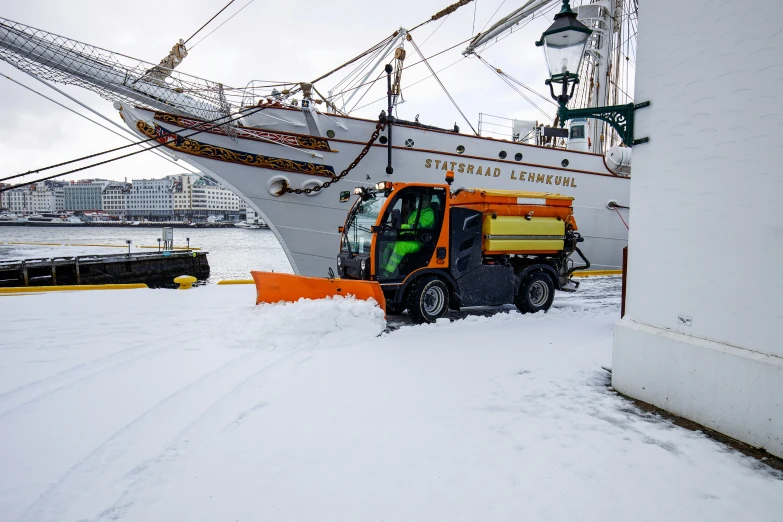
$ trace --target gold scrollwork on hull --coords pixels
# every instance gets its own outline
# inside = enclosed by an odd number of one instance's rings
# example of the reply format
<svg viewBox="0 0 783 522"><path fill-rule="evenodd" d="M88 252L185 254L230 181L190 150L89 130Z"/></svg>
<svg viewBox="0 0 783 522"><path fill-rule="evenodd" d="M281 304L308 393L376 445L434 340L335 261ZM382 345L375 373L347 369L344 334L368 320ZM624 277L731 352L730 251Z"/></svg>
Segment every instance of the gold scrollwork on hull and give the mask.
<svg viewBox="0 0 783 522"><path fill-rule="evenodd" d="M136 125L138 130L148 137L153 138L167 147L176 151L200 157L261 168L291 172L314 176L331 178L335 177L333 167L292 160L265 156L233 150L207 144L185 137L178 136L155 124L151 126L143 121L139 120Z"/></svg>
<svg viewBox="0 0 783 522"><path fill-rule="evenodd" d="M302 148L327 152L336 152L331 150L327 140L318 138L275 133L258 129L241 127L237 129L238 137L245 139L276 142L291 146ZM204 131L216 134L227 135L223 128L194 118L185 118L180 116L159 112L155 112L154 119L166 123L178 126L178 127L198 129L203 126L208 128Z"/></svg>

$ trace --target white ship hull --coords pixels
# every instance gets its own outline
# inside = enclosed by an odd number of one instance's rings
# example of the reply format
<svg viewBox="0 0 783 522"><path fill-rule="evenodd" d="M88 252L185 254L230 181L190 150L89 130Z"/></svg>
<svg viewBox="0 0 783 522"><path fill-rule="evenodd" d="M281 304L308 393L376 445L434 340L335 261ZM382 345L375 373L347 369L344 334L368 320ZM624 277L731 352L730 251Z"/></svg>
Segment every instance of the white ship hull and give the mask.
<svg viewBox="0 0 783 522"><path fill-rule="evenodd" d="M334 269L339 245L338 227L344 223L349 204L339 202L339 192L385 180L413 182L442 182L447 169L455 171L455 187L506 189L552 192L573 196L576 220L585 240L582 249L596 270L621 268L622 248L627 245L627 229L617 212L606 205L611 201L628 207L630 179L611 173L600 155L527 145L519 143L397 124L393 128L393 174L386 175L387 146L376 142L362 161L340 182L314 194L293 194L275 195L284 180L293 189L318 186L347 167L359 154L375 129L377 122L342 116L319 114L308 109L266 108L242 121L249 127L239 127L233 139L218 127L183 140L161 137L167 151L220 181L247 201L268 225L279 240L295 272L304 275L326 275L330 267ZM142 137L180 131L187 138L199 121L123 105L120 111L126 123ZM628 222L627 211L621 209L623 219Z"/></svg>

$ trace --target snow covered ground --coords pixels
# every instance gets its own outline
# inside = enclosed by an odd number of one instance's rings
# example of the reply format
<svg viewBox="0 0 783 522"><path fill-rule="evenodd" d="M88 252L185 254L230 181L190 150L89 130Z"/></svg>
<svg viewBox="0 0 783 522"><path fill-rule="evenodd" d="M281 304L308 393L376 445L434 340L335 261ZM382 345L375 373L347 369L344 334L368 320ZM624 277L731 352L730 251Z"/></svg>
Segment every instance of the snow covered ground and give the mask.
<svg viewBox="0 0 783 522"><path fill-rule="evenodd" d="M348 299L255 307L253 286L210 286L187 291L147 290L59 293L0 297L0 521L261 521L345 521L694 520L770 521L783 519L783 475L704 436L640 412L608 389L613 323L619 318L618 278L586 279L578 294L560 295L549 314L521 315L509 309L489 310L433 325L411 326L398 319L390 333L378 308Z"/></svg>

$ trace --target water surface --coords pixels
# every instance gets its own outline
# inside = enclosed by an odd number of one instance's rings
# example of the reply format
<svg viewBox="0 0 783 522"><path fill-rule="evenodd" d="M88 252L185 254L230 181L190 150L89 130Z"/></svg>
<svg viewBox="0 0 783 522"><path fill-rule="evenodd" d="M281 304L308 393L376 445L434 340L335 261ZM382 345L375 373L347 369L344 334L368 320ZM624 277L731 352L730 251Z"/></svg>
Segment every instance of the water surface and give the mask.
<svg viewBox="0 0 783 522"><path fill-rule="evenodd" d="M211 272L208 282L213 283L225 279L249 279L251 270L271 270L291 273L292 269L279 243L271 231L264 229L257 230L228 228L218 229L194 228L190 229L174 228L174 246L184 246L188 237L192 246L207 251ZM38 243L70 243L124 245L126 240L131 240L134 246L157 245L157 240L161 235L161 229L149 227L27 227L5 226L0 228L0 243L15 242ZM101 254L125 250L92 247L8 245L0 244L0 259L16 259L97 253Z"/></svg>

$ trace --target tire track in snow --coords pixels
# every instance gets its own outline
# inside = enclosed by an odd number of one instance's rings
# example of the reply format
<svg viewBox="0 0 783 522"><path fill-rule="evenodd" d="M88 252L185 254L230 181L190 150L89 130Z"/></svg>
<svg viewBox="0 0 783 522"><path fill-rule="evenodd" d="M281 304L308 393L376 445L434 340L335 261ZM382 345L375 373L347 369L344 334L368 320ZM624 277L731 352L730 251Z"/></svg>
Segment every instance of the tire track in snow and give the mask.
<svg viewBox="0 0 783 522"><path fill-rule="evenodd" d="M175 412L181 411L175 403L180 398L184 398L190 391L204 386L206 381L215 379L227 370L237 366L248 368L253 358L262 355L268 355L269 352L254 351L223 363L218 367L200 376L183 387L171 393L153 405L117 431L67 470L64 475L48 488L16 518L17 521L60 520L62 508L68 507L57 502L58 497L64 496L68 499L72 499L77 495L67 490L68 482L71 478L80 473L88 473L110 462L120 458L128 451L128 445L119 444L120 438L140 425L153 414L171 405ZM79 480L74 487L80 492L90 491L90 487L86 486L86 480ZM104 452L110 451L112 445L119 446L110 457L105 456ZM282 356L263 368L260 372L287 356ZM52 516L51 510L56 511ZM157 423L156 428L161 427Z"/></svg>
<svg viewBox="0 0 783 522"><path fill-rule="evenodd" d="M112 359L138 349L142 343L140 342L130 347L110 353L101 357L97 357L88 361L83 362L55 373L27 383L7 391L0 393L0 401L5 400L5 398L24 391L29 388L34 387L51 380L73 373L100 362Z"/></svg>
<svg viewBox="0 0 783 522"><path fill-rule="evenodd" d="M89 520L100 522L119 519L133 506L137 504L139 497L143 496L143 490L152 488L159 489L160 483L166 480L161 470L173 464L184 456L182 448L193 440L198 440L198 435L208 433L211 427L213 432L225 430L235 423L242 422L245 418L269 404L263 401L253 400L251 404L232 416L232 421L228 426L214 422L207 422L208 416L215 412L219 412L226 400L281 363L288 360L295 355L304 355L298 363L303 363L310 359L312 355L295 352L275 361L247 377L216 400L201 414L176 435L163 451L154 457L139 464L123 476L133 478L130 483L111 505L101 510L97 517ZM158 479L154 487L150 482L156 478Z"/></svg>
<svg viewBox="0 0 783 522"><path fill-rule="evenodd" d="M139 345L119 351L104 357L100 357L80 364L52 375L24 385L4 393L0 395L0 408L4 407L6 402L11 402L19 395L29 391L34 395L36 387L43 387L52 381L69 377L73 374L77 374L75 379L49 389L22 402L0 411L0 420L17 410L32 404L62 390L80 383L90 378L137 361L141 359L178 348L168 345L150 350L137 355L126 358L104 367L100 367L94 371L79 376L80 371L89 372L96 364L100 365L120 355L128 355L128 352L137 351L144 347ZM158 339L162 341L167 341L182 338L174 334ZM144 342L145 347L150 343Z"/></svg>

